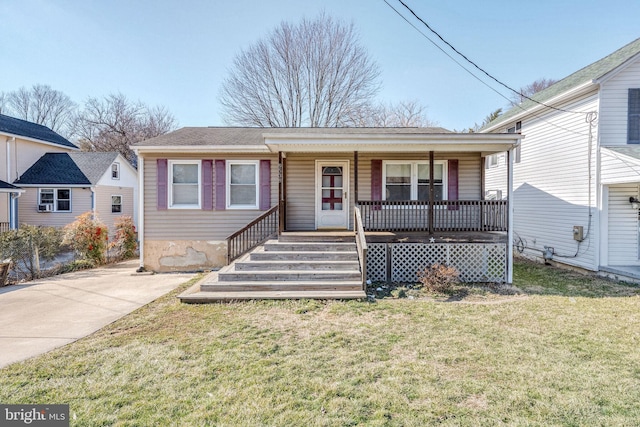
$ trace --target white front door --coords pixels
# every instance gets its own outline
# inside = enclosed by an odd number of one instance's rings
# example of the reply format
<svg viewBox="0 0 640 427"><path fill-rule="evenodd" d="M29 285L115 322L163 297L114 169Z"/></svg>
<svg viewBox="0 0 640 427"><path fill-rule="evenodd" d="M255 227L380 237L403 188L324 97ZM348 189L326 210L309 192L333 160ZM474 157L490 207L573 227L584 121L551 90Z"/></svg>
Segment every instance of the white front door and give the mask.
<svg viewBox="0 0 640 427"><path fill-rule="evenodd" d="M348 193L349 161L322 161L318 160L316 163L316 229L329 228L334 228L347 229L349 224L348 217L349 210Z"/></svg>

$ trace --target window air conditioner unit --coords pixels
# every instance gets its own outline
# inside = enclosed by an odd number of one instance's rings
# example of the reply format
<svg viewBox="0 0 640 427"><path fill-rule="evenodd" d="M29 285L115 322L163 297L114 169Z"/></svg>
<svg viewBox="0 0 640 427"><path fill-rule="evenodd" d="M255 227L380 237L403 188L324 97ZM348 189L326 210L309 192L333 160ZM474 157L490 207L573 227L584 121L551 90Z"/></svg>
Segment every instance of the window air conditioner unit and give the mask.
<svg viewBox="0 0 640 427"><path fill-rule="evenodd" d="M38 211L41 212L52 212L53 210L53 204L49 204L49 203L47 204L39 204L38 207Z"/></svg>

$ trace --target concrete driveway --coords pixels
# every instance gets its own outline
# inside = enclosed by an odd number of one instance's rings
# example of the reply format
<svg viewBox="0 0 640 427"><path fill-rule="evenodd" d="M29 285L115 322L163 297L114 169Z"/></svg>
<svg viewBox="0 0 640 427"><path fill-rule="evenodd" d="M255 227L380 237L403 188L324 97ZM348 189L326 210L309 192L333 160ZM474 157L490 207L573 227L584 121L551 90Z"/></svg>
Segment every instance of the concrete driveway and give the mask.
<svg viewBox="0 0 640 427"><path fill-rule="evenodd" d="M192 274L172 274L142 275L134 273L139 264L136 259L106 267L61 275L17 285L0 288L0 368L15 362L27 359L80 339L100 329L127 314L167 293L195 276Z"/></svg>

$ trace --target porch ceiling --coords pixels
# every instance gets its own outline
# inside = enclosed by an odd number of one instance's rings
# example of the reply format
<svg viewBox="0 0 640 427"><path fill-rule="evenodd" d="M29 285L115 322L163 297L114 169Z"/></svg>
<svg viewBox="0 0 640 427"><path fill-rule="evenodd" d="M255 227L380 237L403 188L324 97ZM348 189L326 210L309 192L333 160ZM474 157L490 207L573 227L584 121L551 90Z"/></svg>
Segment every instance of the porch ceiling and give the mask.
<svg viewBox="0 0 640 427"><path fill-rule="evenodd" d="M307 135L298 134L294 135L267 134L265 136L265 143L272 152L354 152L426 152L430 151L441 152L480 152L484 154L489 154L507 151L519 144L523 136L518 134L427 134L391 135L387 134L373 135L369 134L344 136L311 134Z"/></svg>

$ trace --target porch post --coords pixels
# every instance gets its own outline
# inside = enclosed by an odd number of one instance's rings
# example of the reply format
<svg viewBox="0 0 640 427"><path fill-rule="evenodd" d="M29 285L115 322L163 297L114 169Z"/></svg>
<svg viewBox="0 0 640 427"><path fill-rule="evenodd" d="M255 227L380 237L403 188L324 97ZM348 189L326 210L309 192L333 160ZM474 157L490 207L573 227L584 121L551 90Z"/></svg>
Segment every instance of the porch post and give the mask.
<svg viewBox="0 0 640 427"><path fill-rule="evenodd" d="M512 285L513 279L513 207L513 147L507 152L508 168L508 196L507 200L508 206L507 218L508 222L508 231L507 254L507 283Z"/></svg>
<svg viewBox="0 0 640 427"><path fill-rule="evenodd" d="M278 226L279 234L286 230L286 155L280 151L278 153L278 167L279 175L278 198L279 222Z"/></svg>
<svg viewBox="0 0 640 427"><path fill-rule="evenodd" d="M358 181L358 151L354 151L354 206L357 206L359 202Z"/></svg>
<svg viewBox="0 0 640 427"><path fill-rule="evenodd" d="M429 154L429 212L428 219L429 221L428 226L428 230L429 234L433 234L434 228L434 199L435 195L434 176L434 151L430 151Z"/></svg>

